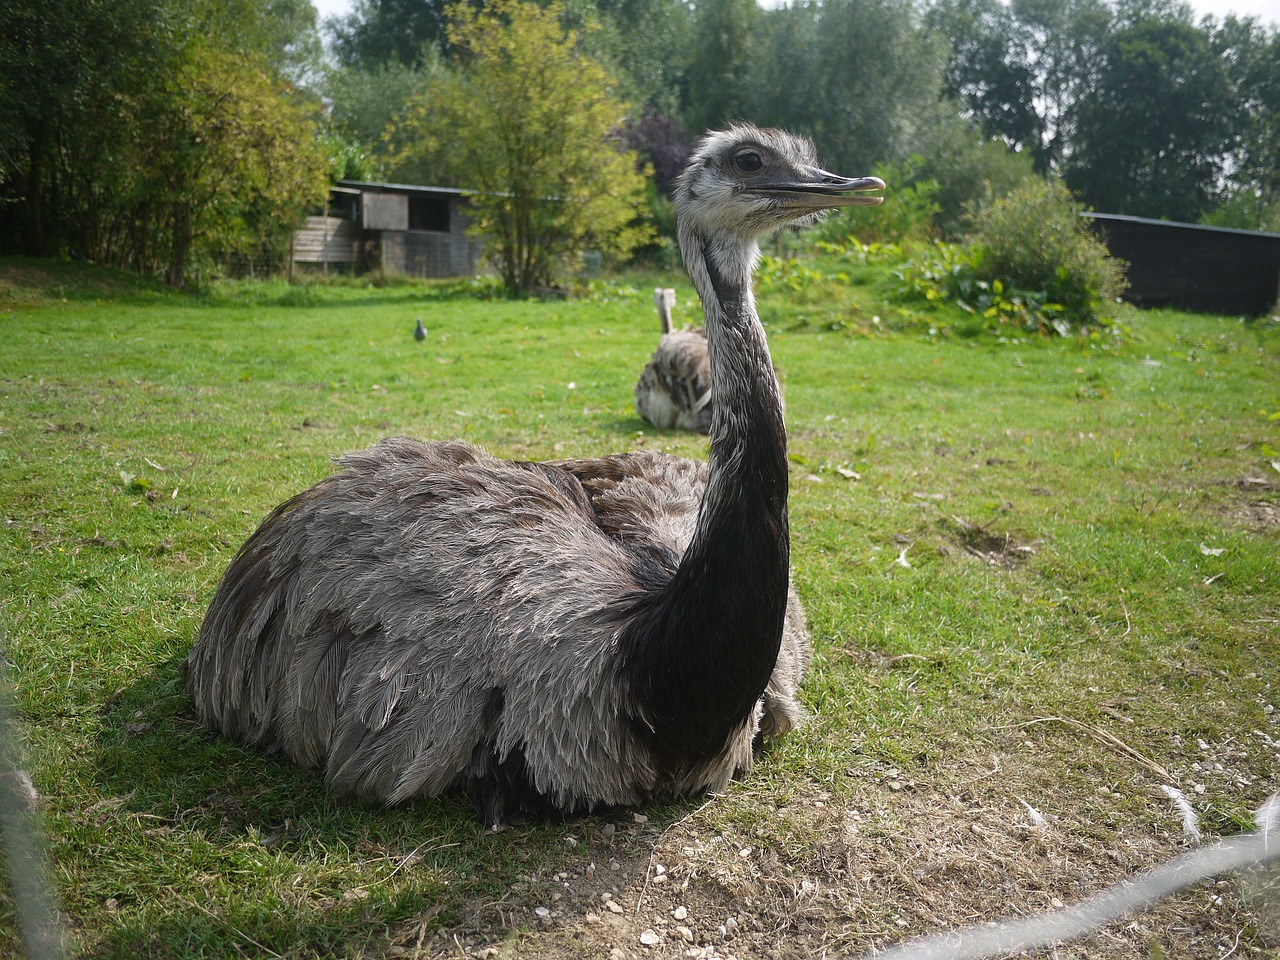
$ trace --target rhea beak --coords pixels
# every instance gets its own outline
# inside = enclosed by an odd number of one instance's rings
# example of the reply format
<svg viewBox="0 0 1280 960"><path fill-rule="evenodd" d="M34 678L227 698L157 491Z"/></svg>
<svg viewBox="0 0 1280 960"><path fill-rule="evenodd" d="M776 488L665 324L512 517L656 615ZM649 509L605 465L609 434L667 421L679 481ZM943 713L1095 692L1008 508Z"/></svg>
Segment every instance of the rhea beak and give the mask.
<svg viewBox="0 0 1280 960"><path fill-rule="evenodd" d="M864 192L886 189L884 181L876 177L845 178L814 167L805 170L805 177L796 181L753 184L747 188L748 192L783 201L789 206L803 209L814 210L848 206L872 206L881 204L884 198L880 196L867 196Z"/></svg>

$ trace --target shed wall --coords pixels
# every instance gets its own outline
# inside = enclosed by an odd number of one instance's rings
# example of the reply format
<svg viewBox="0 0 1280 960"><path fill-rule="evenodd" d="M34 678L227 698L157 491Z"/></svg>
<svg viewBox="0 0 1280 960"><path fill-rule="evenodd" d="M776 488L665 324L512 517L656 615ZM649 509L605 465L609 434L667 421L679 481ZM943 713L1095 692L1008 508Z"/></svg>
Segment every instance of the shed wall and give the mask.
<svg viewBox="0 0 1280 960"><path fill-rule="evenodd" d="M1103 239L1112 255L1129 262L1127 300L1143 306L1167 306L1186 310L1228 314L1260 315L1274 307L1280 294L1280 235L1208 228L1196 225L1093 214L1094 229Z"/></svg>

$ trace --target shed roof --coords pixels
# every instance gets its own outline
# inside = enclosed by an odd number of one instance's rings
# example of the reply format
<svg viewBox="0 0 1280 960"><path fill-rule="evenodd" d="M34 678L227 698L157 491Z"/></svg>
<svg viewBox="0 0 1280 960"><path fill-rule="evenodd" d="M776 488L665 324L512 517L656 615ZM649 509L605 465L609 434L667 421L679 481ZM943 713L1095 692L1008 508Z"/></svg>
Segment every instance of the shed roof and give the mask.
<svg viewBox="0 0 1280 960"><path fill-rule="evenodd" d="M382 192L391 191L398 192L456 196L464 196L472 192L457 188L419 185L349 180L338 180L339 186L374 192Z"/></svg>
<svg viewBox="0 0 1280 960"><path fill-rule="evenodd" d="M1246 230L1149 218L1135 216L1084 211L1081 216L1098 220L1122 222L1219 233L1280 239L1280 233Z"/></svg>

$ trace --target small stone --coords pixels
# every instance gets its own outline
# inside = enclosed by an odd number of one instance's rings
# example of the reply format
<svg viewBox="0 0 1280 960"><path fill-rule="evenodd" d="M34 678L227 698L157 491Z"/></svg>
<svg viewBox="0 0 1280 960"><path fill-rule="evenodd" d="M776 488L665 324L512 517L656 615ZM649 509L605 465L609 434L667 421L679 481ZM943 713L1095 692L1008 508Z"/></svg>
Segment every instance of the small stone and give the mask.
<svg viewBox="0 0 1280 960"><path fill-rule="evenodd" d="M1263 708L1264 714L1269 716L1275 713L1276 709L1274 704L1268 703Z"/></svg>
<svg viewBox="0 0 1280 960"><path fill-rule="evenodd" d="M676 928L677 932L686 942L693 943L695 938L693 932L689 927L681 925Z"/></svg>
<svg viewBox="0 0 1280 960"><path fill-rule="evenodd" d="M641 813L633 813L634 823L641 824L646 824L649 818L645 815Z"/></svg>
<svg viewBox="0 0 1280 960"><path fill-rule="evenodd" d="M685 920L688 916L688 911L686 907L682 905L679 905L673 911L673 917L677 920Z"/></svg>
<svg viewBox="0 0 1280 960"><path fill-rule="evenodd" d="M621 914L624 912L622 907L614 900L610 899L605 904L606 908L613 914Z"/></svg>
<svg viewBox="0 0 1280 960"><path fill-rule="evenodd" d="M605 823L598 828L598 832L605 838L612 837L616 831L616 826L612 823Z"/></svg>
<svg viewBox="0 0 1280 960"><path fill-rule="evenodd" d="M659 935L653 929L647 929L639 935L640 943L647 946L653 946L661 942Z"/></svg>
<svg viewBox="0 0 1280 960"><path fill-rule="evenodd" d="M611 949L609 954L610 960L625 960L625 953L619 948L616 947Z"/></svg>
<svg viewBox="0 0 1280 960"><path fill-rule="evenodd" d="M1206 791L1205 785L1200 783L1193 784L1193 791L1198 795L1203 795Z"/></svg>
<svg viewBox="0 0 1280 960"><path fill-rule="evenodd" d="M540 919L545 920L549 919L551 915L551 911L545 907L538 907L534 909L535 915Z"/></svg>

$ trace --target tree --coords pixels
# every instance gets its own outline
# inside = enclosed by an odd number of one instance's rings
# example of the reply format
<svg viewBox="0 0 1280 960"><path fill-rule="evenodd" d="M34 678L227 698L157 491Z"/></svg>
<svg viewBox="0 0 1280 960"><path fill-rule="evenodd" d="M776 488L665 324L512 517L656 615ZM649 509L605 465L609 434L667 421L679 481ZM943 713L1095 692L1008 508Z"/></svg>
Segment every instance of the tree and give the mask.
<svg viewBox="0 0 1280 960"><path fill-rule="evenodd" d="M1086 203L1104 211L1195 222L1212 204L1231 136L1232 92L1229 80L1205 33L1185 21L1141 19L1115 32L1103 47L1097 83L1089 98L1077 104L1074 112L1075 136L1064 176Z"/></svg>
<svg viewBox="0 0 1280 960"><path fill-rule="evenodd" d="M932 123L941 91L945 45L921 30L911 0L827 0L823 3L799 3L768 13L769 45L752 72L756 97L751 118L763 123L795 129L812 136L825 163L844 171L869 170L878 163L902 161L918 150L921 137Z"/></svg>
<svg viewBox="0 0 1280 960"><path fill-rule="evenodd" d="M441 84L416 101L397 135L411 145L407 155L429 156L447 178L470 191L476 232L481 235L510 295L523 296L554 281L558 273L581 251L594 246L609 256L624 257L650 235L636 220L645 207L645 176L636 170L636 154L621 147L618 136L627 108L610 93L615 84L599 64L579 53L577 33L562 28L563 11L557 1L544 8L522 0L493 0L481 12L460 4L450 7L449 42L465 56L465 65L454 81Z"/></svg>
<svg viewBox="0 0 1280 960"><path fill-rule="evenodd" d="M688 126L699 135L707 129L720 127L728 121L753 116L757 98L758 67L762 59L764 32L761 28L764 15L755 0L702 0L696 5L692 59L686 74L684 113Z"/></svg>
<svg viewBox="0 0 1280 960"><path fill-rule="evenodd" d="M1206 221L1223 226L1280 232L1280 30L1263 27L1257 20L1229 17L1220 25L1207 21L1212 49L1229 76L1234 94L1234 108L1231 113L1232 138L1225 166L1227 173L1227 199L1222 210Z"/></svg>
<svg viewBox="0 0 1280 960"><path fill-rule="evenodd" d="M939 114L926 137L922 137L919 158L912 171L912 182L931 181L937 186L931 198L939 208L933 221L944 238L955 239L969 232L976 211L1013 192L1034 175L1034 165L1029 153L1011 150L1005 141L989 139L973 124L962 116Z"/></svg>
<svg viewBox="0 0 1280 960"><path fill-rule="evenodd" d="M691 62L694 33L692 8L685 0L594 0L601 27L583 38L589 41L589 53L616 75L626 98L640 104L650 106L667 115L673 115L679 110L683 78Z"/></svg>
<svg viewBox="0 0 1280 960"><path fill-rule="evenodd" d="M1031 152L1040 171L1056 170L1075 142L1075 132L1072 126L1076 105L1090 98L1096 85L1097 65L1102 59L1099 51L1110 35L1113 16L1106 0L1011 0L1017 43L1023 59L1035 71L1034 100L1041 123L1042 142Z"/></svg>
<svg viewBox="0 0 1280 960"><path fill-rule="evenodd" d="M91 236L101 232L100 203L106 194L116 155L126 147L131 133L122 118L130 98L165 72L172 41L165 28L161 0L122 0L112 3L77 0L18 0L0 5L0 205L13 212L0 239L4 247L41 257L66 251L85 256L93 252Z"/></svg>
<svg viewBox="0 0 1280 960"><path fill-rule="evenodd" d="M145 212L137 216L154 233L156 253L166 264L166 282L182 287L192 246L197 240L221 246L259 243L275 226L290 227L308 207L322 203L328 186L328 159L305 110L288 98L260 58L197 44L147 118L136 169L143 172L134 183Z"/></svg>
<svg viewBox="0 0 1280 960"><path fill-rule="evenodd" d="M393 63L416 68L422 61L424 51L433 47L443 52L446 41L446 0L357 0L352 13L328 21L326 25L332 38L334 51L341 65L371 70Z"/></svg>
<svg viewBox="0 0 1280 960"><path fill-rule="evenodd" d="M625 144L646 160L652 170L655 187L660 195L670 198L674 189L674 181L682 171L692 150L691 138L674 119L663 114L652 106L647 106L639 117L633 117L628 120L623 135Z"/></svg>
<svg viewBox="0 0 1280 960"><path fill-rule="evenodd" d="M1014 148L1036 156L1042 152L1045 123L1035 109L1038 78L1019 39L1013 12L1003 0L942 0L926 12L926 25L951 40L952 47L945 73L945 93L964 106L966 112L987 137L1000 138Z"/></svg>
<svg viewBox="0 0 1280 960"><path fill-rule="evenodd" d="M146 271L169 265L171 279L181 280L194 242L259 244L265 235L287 228L287 216L323 194L325 167L304 105L279 74L302 67L308 36L314 37L314 10L306 0L112 0L20 0L0 6L0 202L15 213L0 236L4 248L35 255L69 255Z"/></svg>

